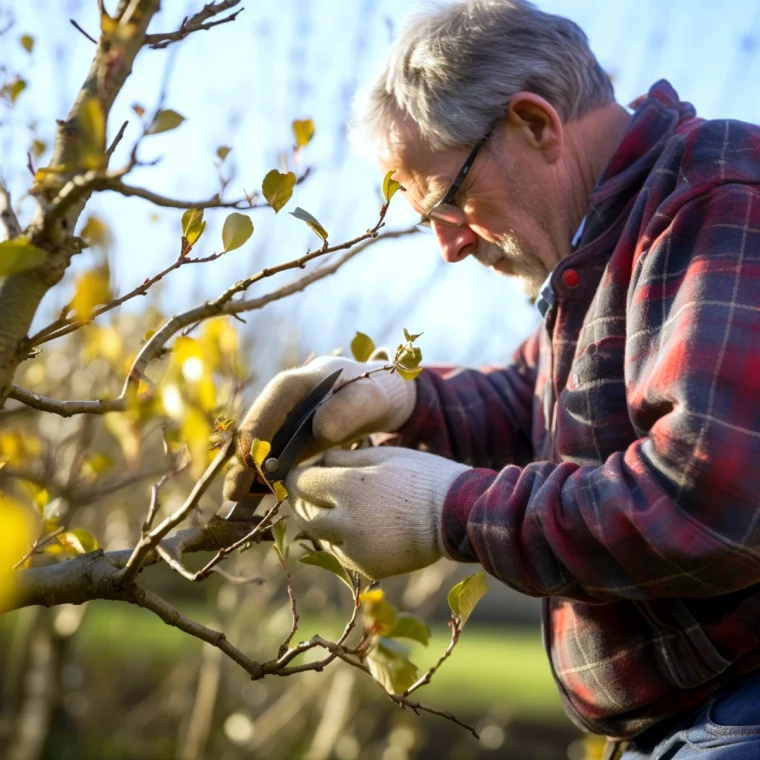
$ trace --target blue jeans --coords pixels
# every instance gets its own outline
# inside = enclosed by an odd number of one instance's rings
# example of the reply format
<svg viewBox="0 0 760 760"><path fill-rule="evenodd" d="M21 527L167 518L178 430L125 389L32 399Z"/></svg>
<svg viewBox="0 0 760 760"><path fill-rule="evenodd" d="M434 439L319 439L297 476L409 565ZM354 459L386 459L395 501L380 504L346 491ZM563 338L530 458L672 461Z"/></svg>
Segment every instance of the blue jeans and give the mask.
<svg viewBox="0 0 760 760"><path fill-rule="evenodd" d="M619 760L760 760L760 672L755 672L727 686L709 699L707 703L679 718L674 719L664 735L659 725L633 740Z"/></svg>

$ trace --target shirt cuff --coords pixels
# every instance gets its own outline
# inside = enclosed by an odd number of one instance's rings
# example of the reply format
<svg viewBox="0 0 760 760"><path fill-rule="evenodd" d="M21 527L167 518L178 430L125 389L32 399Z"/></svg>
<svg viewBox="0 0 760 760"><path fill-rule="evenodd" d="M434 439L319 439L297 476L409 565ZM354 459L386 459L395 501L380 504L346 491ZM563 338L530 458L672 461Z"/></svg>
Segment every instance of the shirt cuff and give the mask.
<svg viewBox="0 0 760 760"><path fill-rule="evenodd" d="M498 475L495 471L485 468L472 468L458 476L449 489L443 504L441 524L442 545L445 553L450 559L461 562L475 562L479 560L470 542L468 531L468 524L470 512L477 499L489 488Z"/></svg>

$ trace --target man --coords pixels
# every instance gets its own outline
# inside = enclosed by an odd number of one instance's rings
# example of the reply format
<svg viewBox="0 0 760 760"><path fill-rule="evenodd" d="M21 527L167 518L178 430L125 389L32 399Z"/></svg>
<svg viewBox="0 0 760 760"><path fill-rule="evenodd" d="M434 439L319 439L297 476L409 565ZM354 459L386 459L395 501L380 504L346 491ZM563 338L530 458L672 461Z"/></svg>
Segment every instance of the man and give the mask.
<svg viewBox="0 0 760 760"><path fill-rule="evenodd" d="M633 115L615 102L611 85L577 25L519 0L469 0L436 8L410 21L370 90L356 128L375 140L382 169L395 169L406 199L432 227L446 261L457 262L471 255L497 272L521 277L545 318L506 368L494 371L427 369L411 384L384 372L339 391L314 418L314 433L325 449L374 431L396 433L396 447L326 451L322 466L299 468L287 481L295 520L346 564L375 579L424 567L441 557L480 562L489 573L519 591L543 598L544 640L563 701L570 718L587 731L631 740L623 758L760 758L760 138L760 128L733 121L703 121L663 80L636 104ZM251 408L242 428L247 437L270 438L290 409L323 376L341 366L345 380L366 372L367 366L331 356L277 376ZM244 496L251 475L238 463L228 475L227 496Z"/></svg>

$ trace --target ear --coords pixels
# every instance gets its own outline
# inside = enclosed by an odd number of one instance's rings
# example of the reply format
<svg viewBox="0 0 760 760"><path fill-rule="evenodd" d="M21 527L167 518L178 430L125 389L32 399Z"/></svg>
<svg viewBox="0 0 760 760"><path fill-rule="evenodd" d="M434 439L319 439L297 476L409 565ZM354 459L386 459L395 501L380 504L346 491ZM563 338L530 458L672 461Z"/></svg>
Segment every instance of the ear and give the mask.
<svg viewBox="0 0 760 760"><path fill-rule="evenodd" d="M561 156L564 134L562 122L557 112L551 104L539 95L529 92L521 91L512 96L507 107L507 123L522 135L528 146L541 151L546 161L554 164Z"/></svg>

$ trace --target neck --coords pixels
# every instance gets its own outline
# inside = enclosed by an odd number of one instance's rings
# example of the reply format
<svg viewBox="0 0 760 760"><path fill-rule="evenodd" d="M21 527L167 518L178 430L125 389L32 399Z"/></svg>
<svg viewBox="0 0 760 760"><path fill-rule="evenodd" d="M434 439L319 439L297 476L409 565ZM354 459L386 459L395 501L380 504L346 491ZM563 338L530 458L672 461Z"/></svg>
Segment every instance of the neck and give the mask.
<svg viewBox="0 0 760 760"><path fill-rule="evenodd" d="M569 187L569 236L572 237L588 209L589 197L599 178L616 151L625 131L628 127L631 117L622 106L615 102L590 112L580 119L565 125L568 168Z"/></svg>

